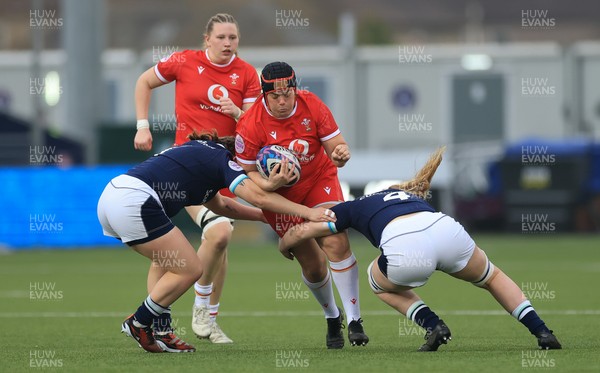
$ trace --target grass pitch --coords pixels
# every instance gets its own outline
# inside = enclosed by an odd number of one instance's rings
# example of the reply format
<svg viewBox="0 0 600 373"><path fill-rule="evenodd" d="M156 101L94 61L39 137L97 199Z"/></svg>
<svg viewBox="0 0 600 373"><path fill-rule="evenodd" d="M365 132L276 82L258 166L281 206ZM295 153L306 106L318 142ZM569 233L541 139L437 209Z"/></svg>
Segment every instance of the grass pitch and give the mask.
<svg viewBox="0 0 600 373"><path fill-rule="evenodd" d="M180 336L197 347L198 352L187 354L147 354L120 332L120 324L145 298L146 275L149 262L127 248L20 252L0 256L0 320L2 327L0 346L0 366L5 373L45 369L68 371L174 371L262 372L290 370L313 371L383 372L387 371L502 372L527 371L579 372L600 370L600 342L595 332L600 324L600 299L597 288L600 271L600 236L545 235L523 236L475 236L476 242L486 251L493 262L511 276L527 293L537 311L559 338L565 349L558 351L538 351L535 339L521 324L504 312L487 292L438 272L425 287L416 290L424 301L446 321L454 338L436 353L416 353L423 340L422 331L376 298L369 290L365 274L366 266L378 253L366 241L353 235L351 242L361 267L361 303L365 328L372 341L365 347L346 346L341 350L326 350L325 343L326 324L318 306L300 279L298 263L284 260L273 243L244 245L238 242L231 246L229 254L229 273L218 319L222 329L236 342L231 345L213 345L195 338L190 326L193 291L189 292L173 306L174 325Z"/></svg>

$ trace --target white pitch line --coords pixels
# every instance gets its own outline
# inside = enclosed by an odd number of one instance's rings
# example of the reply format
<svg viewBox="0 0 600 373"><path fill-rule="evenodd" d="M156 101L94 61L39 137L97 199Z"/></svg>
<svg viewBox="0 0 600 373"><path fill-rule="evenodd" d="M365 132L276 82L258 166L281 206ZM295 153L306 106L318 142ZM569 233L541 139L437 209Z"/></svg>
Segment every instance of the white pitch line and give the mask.
<svg viewBox="0 0 600 373"><path fill-rule="evenodd" d="M0 318L114 318L123 318L131 312L0 312ZM223 317L290 317L313 316L323 316L323 313L319 311L303 311L305 312L293 311L228 311L218 313ZM454 310L452 311L435 311L440 315L467 316L503 316L509 314L501 310ZM587 315L600 315L600 310L551 310L545 311L537 310L539 314L544 315L578 316ZM363 311L362 316L397 316L399 313L392 311Z"/></svg>
<svg viewBox="0 0 600 373"><path fill-rule="evenodd" d="M6 290L4 291L0 291L0 298L27 298L31 295L28 291L20 290Z"/></svg>

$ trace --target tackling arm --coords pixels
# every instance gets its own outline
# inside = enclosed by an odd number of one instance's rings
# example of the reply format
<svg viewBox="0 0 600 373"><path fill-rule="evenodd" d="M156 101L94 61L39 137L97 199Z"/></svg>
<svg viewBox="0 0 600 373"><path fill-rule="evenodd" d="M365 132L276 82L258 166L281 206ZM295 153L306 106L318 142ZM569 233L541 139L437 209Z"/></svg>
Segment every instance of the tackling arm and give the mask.
<svg viewBox="0 0 600 373"><path fill-rule="evenodd" d="M293 254L291 251L294 247L303 241L312 238L316 238L334 234L334 230L330 229L329 226L333 222L308 222L291 227L280 240L279 243L279 250L283 256L293 261Z"/></svg>
<svg viewBox="0 0 600 373"><path fill-rule="evenodd" d="M263 212L256 207L246 206L228 197L217 194L214 198L204 204L208 208L216 214L225 216L234 219L261 221L265 222Z"/></svg>
<svg viewBox="0 0 600 373"><path fill-rule="evenodd" d="M237 196L245 200L261 209L271 211L282 214L286 214L298 216L311 221L325 222L330 221L335 221L335 214L331 210L320 207L316 208L311 208L292 202L280 195L275 193L265 191L258 187L252 180L244 179L231 191Z"/></svg>

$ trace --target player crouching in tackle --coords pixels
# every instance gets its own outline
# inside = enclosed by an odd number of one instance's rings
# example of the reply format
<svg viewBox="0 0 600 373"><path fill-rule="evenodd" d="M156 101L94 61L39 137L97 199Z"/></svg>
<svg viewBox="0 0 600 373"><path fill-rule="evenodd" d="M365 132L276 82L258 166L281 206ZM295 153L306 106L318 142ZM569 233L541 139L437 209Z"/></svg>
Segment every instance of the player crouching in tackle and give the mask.
<svg viewBox="0 0 600 373"><path fill-rule="evenodd" d="M118 238L140 254L152 260L154 276L148 276L148 296L134 313L122 323L122 332L135 339L142 348L149 352L194 352L195 348L176 337L172 330L166 334L155 334L152 329L153 321L165 313L171 313L171 305L199 279L203 272L202 264L191 244L170 219L186 206L204 205L216 213L236 219L266 221L260 208L281 213L297 215L312 221L331 221L335 219L330 210L323 208L312 209L289 201L280 195L262 191L266 188L283 186L293 180L295 176L284 161L274 169L269 179L260 181L265 185L257 185L249 179L241 167L233 161L234 137L219 138L214 133L198 136L192 133L191 140L179 146L167 149L110 181L104 190L98 202L98 217L105 235ZM245 206L217 192L227 186L231 192L258 207Z"/></svg>
<svg viewBox="0 0 600 373"><path fill-rule="evenodd" d="M539 349L560 349L561 345L536 312L517 284L491 262L460 224L449 216L434 210L425 200L430 186L430 182L441 161L445 149L441 148L434 153L413 180L392 186L388 189L358 198L354 201L341 203L331 208L337 216L336 223L304 223L289 230L280 242L279 249L284 256L291 259L297 254L294 248L303 240L337 233L351 227L363 234L373 245L381 250L382 254L369 265L368 272L369 284L379 298L426 330L425 342L418 351L436 351L441 344L446 344L451 338L450 329L419 297L412 289L424 285L436 269L485 289L514 317L522 323L537 339Z"/></svg>

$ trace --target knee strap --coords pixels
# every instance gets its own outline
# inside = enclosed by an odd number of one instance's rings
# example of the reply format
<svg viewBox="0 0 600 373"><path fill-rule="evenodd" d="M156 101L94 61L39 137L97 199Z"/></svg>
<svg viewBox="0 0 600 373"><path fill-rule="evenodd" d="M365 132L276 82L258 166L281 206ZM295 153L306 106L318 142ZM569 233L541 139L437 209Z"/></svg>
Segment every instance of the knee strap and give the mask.
<svg viewBox="0 0 600 373"><path fill-rule="evenodd" d="M373 292L377 294L386 292L375 280L372 274L372 268L375 262L376 261L372 261L368 267L367 272L368 272L368 276L369 284Z"/></svg>
<svg viewBox="0 0 600 373"><path fill-rule="evenodd" d="M479 287L484 287L488 281L489 281L493 274L495 269L495 266L489 260L486 255L486 264L485 269L478 281L473 281L472 284Z"/></svg>
<svg viewBox="0 0 600 373"><path fill-rule="evenodd" d="M204 240L205 236L205 232L207 231L215 224L226 221L229 221L231 225L231 229L233 230L233 224L234 220L228 218L220 215L216 214L209 209L203 206L198 213L194 220L196 224L200 227L200 231L202 240Z"/></svg>

